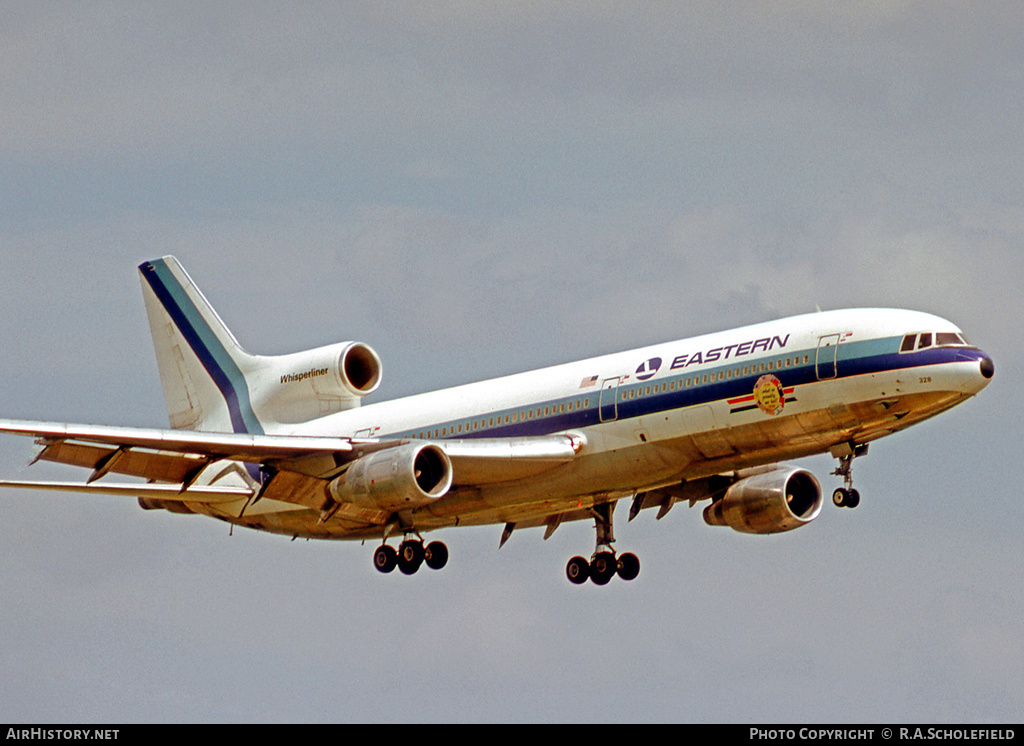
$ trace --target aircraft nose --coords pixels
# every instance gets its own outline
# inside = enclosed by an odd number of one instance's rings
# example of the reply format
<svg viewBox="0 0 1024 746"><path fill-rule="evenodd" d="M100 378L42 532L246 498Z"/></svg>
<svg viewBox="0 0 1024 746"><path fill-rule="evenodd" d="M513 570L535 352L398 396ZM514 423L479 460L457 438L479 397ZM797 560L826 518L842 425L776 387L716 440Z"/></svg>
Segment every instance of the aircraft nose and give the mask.
<svg viewBox="0 0 1024 746"><path fill-rule="evenodd" d="M980 365L980 370L983 377L987 380L993 379L995 370L994 361L989 356L985 355L981 360Z"/></svg>

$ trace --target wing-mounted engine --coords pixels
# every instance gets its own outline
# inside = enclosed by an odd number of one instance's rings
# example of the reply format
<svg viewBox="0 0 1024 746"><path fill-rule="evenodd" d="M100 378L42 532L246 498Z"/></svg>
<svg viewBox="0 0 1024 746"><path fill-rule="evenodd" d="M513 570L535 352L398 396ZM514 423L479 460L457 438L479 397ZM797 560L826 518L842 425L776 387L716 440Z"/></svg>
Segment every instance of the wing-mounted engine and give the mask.
<svg viewBox="0 0 1024 746"><path fill-rule="evenodd" d="M307 421L359 406L362 398L376 390L381 380L381 361L373 349L360 342L343 342L298 353L271 357L261 356L256 358L256 369L247 376L257 390L251 392L255 408L261 417L284 423Z"/></svg>
<svg viewBox="0 0 1024 746"><path fill-rule="evenodd" d="M739 532L758 534L768 534L788 531L809 523L819 514L822 506L822 495L820 485L814 475L804 470L795 468L784 468L747 477L732 485L721 499L714 502L704 510L704 518L707 524L715 526L727 526Z"/></svg>
<svg viewBox="0 0 1024 746"><path fill-rule="evenodd" d="M394 510L419 507L443 497L452 486L452 467L449 458L441 448L433 444L411 443L369 454L356 459L343 474L329 483L329 494L338 503L351 503L361 507L385 510Z"/></svg>

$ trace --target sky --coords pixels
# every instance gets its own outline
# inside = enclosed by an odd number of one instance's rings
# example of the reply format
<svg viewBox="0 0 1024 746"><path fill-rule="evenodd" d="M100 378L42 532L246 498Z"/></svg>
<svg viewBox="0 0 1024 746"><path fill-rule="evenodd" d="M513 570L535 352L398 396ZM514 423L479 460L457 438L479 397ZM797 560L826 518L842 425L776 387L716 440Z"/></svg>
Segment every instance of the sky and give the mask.
<svg viewBox="0 0 1024 746"><path fill-rule="evenodd" d="M349 339L369 343L383 359L384 380L371 402L799 313L842 307L909 307L947 317L996 360L995 381L976 398L909 431L875 443L853 471L863 501L855 511L826 506L814 524L780 536L748 536L703 524L699 511L678 505L662 520L616 511L616 549L640 555L637 581L573 587L563 577L567 558L593 551L592 524L517 532L499 552L500 526L439 532L452 556L443 572L380 576L371 566L371 544L293 541L197 517L140 511L132 499L5 491L0 501L0 722L1019 722L1024 705L1024 509L1020 499L1024 242L1024 44L1017 2L542 2L67 3L14 1L0 11L0 417L155 427L168 425L135 267L144 260L175 254L247 350L276 355ZM47 478L29 438L0 437L0 477ZM832 490L832 458L802 460Z"/></svg>

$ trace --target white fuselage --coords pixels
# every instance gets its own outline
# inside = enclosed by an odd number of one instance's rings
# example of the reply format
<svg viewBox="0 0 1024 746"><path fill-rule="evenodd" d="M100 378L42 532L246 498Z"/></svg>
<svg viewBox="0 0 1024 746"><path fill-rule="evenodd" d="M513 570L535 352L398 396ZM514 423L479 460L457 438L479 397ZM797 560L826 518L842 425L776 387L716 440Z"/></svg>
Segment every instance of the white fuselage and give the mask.
<svg viewBox="0 0 1024 746"><path fill-rule="evenodd" d="M684 480L825 452L843 443L861 445L942 412L981 390L989 381L979 368L986 355L967 344L952 323L927 313L893 310L847 310L798 316L355 408L305 423L279 424L260 418L268 434L296 434L432 441L451 448L478 439L505 439L565 433L583 444L577 459L539 475L454 491L434 504L414 510L410 520L423 529L458 523L528 522L574 506L585 506ZM912 334L912 349L902 350Z"/></svg>

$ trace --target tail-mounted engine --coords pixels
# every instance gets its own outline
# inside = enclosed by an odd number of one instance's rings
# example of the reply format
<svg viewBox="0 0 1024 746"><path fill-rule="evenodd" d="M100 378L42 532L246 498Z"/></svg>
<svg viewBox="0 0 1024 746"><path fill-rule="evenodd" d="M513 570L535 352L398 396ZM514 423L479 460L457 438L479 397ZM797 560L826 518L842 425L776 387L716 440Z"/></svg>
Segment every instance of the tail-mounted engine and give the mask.
<svg viewBox="0 0 1024 746"><path fill-rule="evenodd" d="M361 398L375 391L381 380L381 361L373 349L360 342L344 342L298 353L271 357L257 357L256 369L246 378L254 379L257 390L251 393L256 408L261 416L285 423L306 421L359 406Z"/></svg>
<svg viewBox="0 0 1024 746"><path fill-rule="evenodd" d="M355 460L344 473L329 484L330 495L337 503L352 503L361 507L386 510L420 507L445 495L452 485L452 467L449 458L441 448L433 444L413 443L375 452Z"/></svg>
<svg viewBox="0 0 1024 746"><path fill-rule="evenodd" d="M819 514L822 506L822 495L820 485L814 475L802 469L786 468L754 475L738 481L727 490L723 498L713 503L704 510L704 518L707 524L715 526L727 526L743 533L762 534L779 533L797 528L810 522Z"/></svg>

